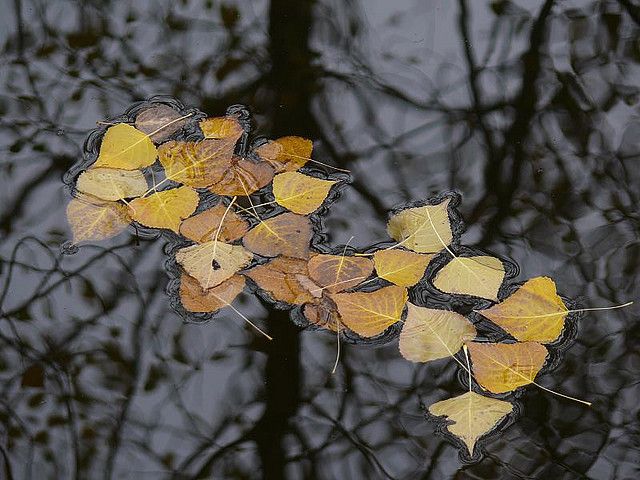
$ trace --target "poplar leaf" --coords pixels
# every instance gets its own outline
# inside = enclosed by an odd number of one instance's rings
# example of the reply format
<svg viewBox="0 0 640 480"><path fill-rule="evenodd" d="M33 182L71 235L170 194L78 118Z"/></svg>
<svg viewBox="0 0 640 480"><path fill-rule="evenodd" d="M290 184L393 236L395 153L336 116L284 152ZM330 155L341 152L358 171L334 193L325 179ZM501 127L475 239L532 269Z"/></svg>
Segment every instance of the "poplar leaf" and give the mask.
<svg viewBox="0 0 640 480"><path fill-rule="evenodd" d="M497 258L489 256L473 256L471 257L454 257L442 268L438 271L433 282L435 287L446 293L470 295L496 301L499 289L504 279L505 271L502 262Z"/></svg>
<svg viewBox="0 0 640 480"><path fill-rule="evenodd" d="M301 137L293 136L285 136L274 141L270 141L262 145L255 150L258 155L273 166L276 172L289 171L296 171L305 165L310 159L313 149L313 145L312 141Z"/></svg>
<svg viewBox="0 0 640 480"><path fill-rule="evenodd" d="M123 199L137 197L145 193L148 188L147 182L142 172L138 170L125 170L106 168L90 168L84 172L79 176L75 187L82 193L89 194L102 200L115 201Z"/></svg>
<svg viewBox="0 0 640 480"><path fill-rule="evenodd" d="M335 332L341 331L344 329L344 325L341 320L335 304L328 295L323 295L319 298L315 299L312 302L304 304L303 313L309 323Z"/></svg>
<svg viewBox="0 0 640 480"><path fill-rule="evenodd" d="M448 212L449 198L439 204L405 209L392 216L388 222L387 229L390 236L407 248L419 253L437 253L451 243L453 236Z"/></svg>
<svg viewBox="0 0 640 480"><path fill-rule="evenodd" d="M232 242L241 238L248 231L249 223L230 209L225 216L226 206L220 203L210 208L183 220L179 228L179 233L185 237L197 243L203 243L214 240L221 222L223 226L220 228L218 240L225 242Z"/></svg>
<svg viewBox="0 0 640 480"><path fill-rule="evenodd" d="M161 104L157 104L140 112L136 117L135 128L150 136L151 140L157 144L162 142L182 128L187 123L187 118L181 118L182 116L179 112L167 105Z"/></svg>
<svg viewBox="0 0 640 480"><path fill-rule="evenodd" d="M181 302L186 310L196 313L212 313L231 304L236 297L241 293L245 285L245 279L240 275L234 275L216 286L205 290L196 279L185 273L183 273L180 280L180 286L179 293Z"/></svg>
<svg viewBox="0 0 640 480"><path fill-rule="evenodd" d="M293 171L278 174L273 179L273 192L276 202L280 205L295 213L306 215L316 211L325 200L332 186L338 182L323 180Z"/></svg>
<svg viewBox="0 0 640 480"><path fill-rule="evenodd" d="M419 282L423 276L427 266L435 255L421 254L405 250L395 249L389 250L379 250L374 253L373 258L377 275L381 278L400 286L410 287Z"/></svg>
<svg viewBox="0 0 640 480"><path fill-rule="evenodd" d="M335 293L348 289L357 285L370 276L373 271L373 262L369 259L365 257L348 256L321 254L315 256L309 260L308 266L310 278L328 292Z"/></svg>
<svg viewBox="0 0 640 480"><path fill-rule="evenodd" d="M309 277L306 260L280 256L266 263L252 268L244 274L250 278L275 301L300 305L314 300L321 295L321 290Z"/></svg>
<svg viewBox="0 0 640 480"><path fill-rule="evenodd" d="M244 131L242 126L237 118L233 116L224 116L222 117L214 117L205 119L200 121L199 125L206 139L207 138L220 139L227 138L225 139L235 138L234 143L240 138Z"/></svg>
<svg viewBox="0 0 640 480"><path fill-rule="evenodd" d="M122 232L129 224L131 220L128 213L127 207L116 202L110 202L104 201L85 195L81 195L76 198L72 199L67 206L66 214L73 233L73 243L76 244L85 241L96 241L106 239L114 236Z"/></svg>
<svg viewBox="0 0 640 480"><path fill-rule="evenodd" d="M260 222L245 235L243 239L244 246L253 252L266 257L274 257L280 255L305 259L309 258L309 249L312 233L311 222L307 217L291 213L283 213Z"/></svg>
<svg viewBox="0 0 640 480"><path fill-rule="evenodd" d="M182 186L177 188L156 192L146 197L134 199L129 205L129 210L132 218L139 223L148 227L170 229L179 234L179 228L183 219L189 217L196 209L199 201L199 197L196 191L191 188L186 186Z"/></svg>
<svg viewBox="0 0 640 480"><path fill-rule="evenodd" d="M154 163L157 155L156 148L150 138L144 133L127 124L121 123L109 128L106 132L102 140L99 155L93 167L102 167L129 170L137 170L149 166Z"/></svg>
<svg viewBox="0 0 640 480"><path fill-rule="evenodd" d="M272 181L274 174L273 168L266 162L255 162L238 156L234 156L229 159L222 161L219 166L223 172L218 181L209 187L212 192L219 195L234 196L244 196L249 195L266 186Z"/></svg>

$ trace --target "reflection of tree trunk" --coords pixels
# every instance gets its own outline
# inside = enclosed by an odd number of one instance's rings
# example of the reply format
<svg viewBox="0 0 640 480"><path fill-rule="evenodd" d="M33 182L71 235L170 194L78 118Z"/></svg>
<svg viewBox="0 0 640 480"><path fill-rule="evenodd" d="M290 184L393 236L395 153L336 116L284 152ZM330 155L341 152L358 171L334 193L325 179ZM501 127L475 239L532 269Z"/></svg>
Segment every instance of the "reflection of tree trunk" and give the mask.
<svg viewBox="0 0 640 480"><path fill-rule="evenodd" d="M270 7L270 23L269 27L270 41L271 69L269 84L273 98L273 108L271 114L273 125L272 136L293 134L313 136L313 124L309 107L314 84L313 73L311 69L312 54L308 47L312 18L313 0L272 0ZM255 436L265 479L284 479L286 466L284 440L290 418L295 415L298 407L300 382L298 328L290 321L288 312L271 310L269 318L269 330L274 339L269 345L265 376L266 389L265 412L255 428Z"/></svg>

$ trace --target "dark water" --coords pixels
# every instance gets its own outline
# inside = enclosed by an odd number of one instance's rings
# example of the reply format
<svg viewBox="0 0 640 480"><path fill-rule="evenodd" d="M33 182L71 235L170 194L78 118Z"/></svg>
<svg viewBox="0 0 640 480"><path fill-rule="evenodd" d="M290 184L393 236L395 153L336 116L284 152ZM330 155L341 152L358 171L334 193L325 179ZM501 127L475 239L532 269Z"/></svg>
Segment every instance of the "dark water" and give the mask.
<svg viewBox="0 0 640 480"><path fill-rule="evenodd" d="M293 134L316 139L316 159L352 170L354 181L333 206L325 221L331 243L365 246L384 238L387 210L452 188L463 194L460 209L468 227L462 241L493 252L520 265L519 281L538 275L552 275L563 294L589 307L639 300L640 108L640 11L637 1L328 1L151 1L2 1L1 29L0 112L1 179L0 479L156 479L173 478L468 479L631 479L640 476L639 370L638 307L580 317L574 340L557 367L538 378L541 384L593 402L591 409L529 387L519 399L519 415L506 430L487 439L481 459L469 464L459 457L457 447L424 418L424 406L463 392L454 361L415 365L401 359L395 342L381 346L345 345L338 373L329 374L335 353L335 336L298 329L283 312L271 311L253 296L243 297L242 309L277 339L268 344L230 313L208 325L185 325L169 306L162 241L137 240L128 234L63 257L59 248L70 236L63 212L69 196L62 182L63 173L81 157L84 138L98 121L121 113L133 102L158 94L171 95L214 116L235 102L250 105L259 133L272 137Z"/></svg>

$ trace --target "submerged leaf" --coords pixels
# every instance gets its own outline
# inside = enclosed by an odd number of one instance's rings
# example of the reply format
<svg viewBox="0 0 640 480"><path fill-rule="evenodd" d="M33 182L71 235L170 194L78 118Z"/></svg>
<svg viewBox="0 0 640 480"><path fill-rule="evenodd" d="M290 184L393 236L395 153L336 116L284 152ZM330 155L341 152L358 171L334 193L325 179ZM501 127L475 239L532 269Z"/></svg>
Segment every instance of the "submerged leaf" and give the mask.
<svg viewBox="0 0 640 480"><path fill-rule="evenodd" d="M372 337L383 332L390 326L398 322L402 315L408 297L406 288L395 286L388 286L372 292L339 293L331 295L331 299L335 302L342 321L350 329L363 337Z"/></svg>
<svg viewBox="0 0 640 480"><path fill-rule="evenodd" d="M244 274L249 277L263 290L268 293L273 300L298 305L313 301L321 295L321 290L309 277L306 260L280 256L263 265L259 265L249 270Z"/></svg>
<svg viewBox="0 0 640 480"><path fill-rule="evenodd" d="M478 439L489 432L507 415L513 411L513 405L508 402L483 396L471 391L459 396L438 402L429 407L429 411L432 415L448 417L453 423L447 425L447 429L462 440L466 445L470 455L473 455L475 443Z"/></svg>
<svg viewBox="0 0 640 480"><path fill-rule="evenodd" d="M214 287L232 276L251 262L253 256L241 246L228 244L215 240L201 244L182 248L175 253L176 261L183 267L188 274L196 279L204 290Z"/></svg>
<svg viewBox="0 0 640 480"><path fill-rule="evenodd" d="M157 155L156 148L152 141L146 134L127 124L121 123L109 128L106 132L102 140L99 155L93 167L103 167L128 170L136 170L149 166L154 163Z"/></svg>
<svg viewBox="0 0 640 480"><path fill-rule="evenodd" d="M196 313L207 313L214 312L232 303L235 298L241 293L245 285L244 277L240 275L234 275L217 286L204 290L197 280L185 273L183 273L180 280L180 288L179 293L182 304L186 310Z"/></svg>
<svg viewBox="0 0 640 480"><path fill-rule="evenodd" d="M535 377L544 364L547 354L546 348L539 343L531 342L508 344L496 344L471 342L467 344L470 354L475 378L483 387L494 393L504 393L534 382Z"/></svg>
<svg viewBox="0 0 640 480"><path fill-rule="evenodd" d="M374 253L373 258L377 275L381 278L400 286L410 287L419 282L423 276L427 266L435 255L421 254L405 250L395 249L389 250L379 250Z"/></svg>
<svg viewBox="0 0 640 480"><path fill-rule="evenodd" d="M399 339L399 348L402 355L405 359L415 362L426 362L455 355L464 343L476 337L476 329L465 317L455 312L419 307L408 302L408 312Z"/></svg>
<svg viewBox="0 0 640 480"><path fill-rule="evenodd" d="M543 343L549 343L555 341L561 334L568 311L561 298L557 295L555 283L549 277L537 277L529 280L505 300L487 309L477 311L502 328L515 338L521 341L535 341Z"/></svg>
<svg viewBox="0 0 640 480"><path fill-rule="evenodd" d="M179 228L179 233L185 237L197 243L202 243L214 240L220 224L222 221L222 226L220 229L218 240L225 242L231 242L239 239L247 232L249 227L248 222L231 210L225 214L227 207L223 204L218 204L184 220L183 220Z"/></svg>
<svg viewBox="0 0 640 480"><path fill-rule="evenodd" d="M439 204L405 209L392 216L388 222L387 229L390 236L407 248L419 253L437 253L451 243L453 236L450 220L448 214L449 197Z"/></svg>
<svg viewBox="0 0 640 480"><path fill-rule="evenodd" d="M72 199L67 206L67 218L73 233L73 243L76 244L85 241L94 241L106 239L114 236L122 232L129 224L131 220L126 206L115 202L102 201L87 195L81 195L76 198Z"/></svg>
<svg viewBox="0 0 640 480"><path fill-rule="evenodd" d="M256 153L264 160L270 163L277 172L288 171L296 171L305 165L310 158L313 148L313 143L309 140L301 137L293 136L286 136L273 141L269 141L256 149Z"/></svg>
<svg viewBox="0 0 640 480"><path fill-rule="evenodd" d="M309 258L309 249L312 233L311 222L307 217L291 213L283 213L260 222L244 236L243 241L244 246L253 252L266 257L274 257L280 255L304 259Z"/></svg>
<svg viewBox="0 0 640 480"><path fill-rule="evenodd" d="M145 193L148 188L147 182L142 172L138 170L125 170L106 168L90 168L84 172L79 176L75 187L82 193L89 194L104 200L115 201L123 199L137 197Z"/></svg>
<svg viewBox="0 0 640 480"><path fill-rule="evenodd" d="M313 257L308 264L309 274L311 278L326 291L332 293L336 293L347 289L357 285L370 276L373 271L373 263L370 259L363 257L321 254Z"/></svg>
<svg viewBox="0 0 640 480"><path fill-rule="evenodd" d="M295 213L306 215L311 213L318 209L325 200L332 186L338 182L323 180L296 172L292 171L278 174L273 179L273 192L276 202L280 205Z"/></svg>
<svg viewBox="0 0 640 480"><path fill-rule="evenodd" d="M491 256L473 256L471 257L454 257L437 273L433 283L436 288L446 293L470 295L496 301L498 292L505 276L504 266L500 260Z"/></svg>
<svg viewBox="0 0 640 480"><path fill-rule="evenodd" d="M146 197L134 199L129 205L129 210L132 218L139 223L148 227L170 229L179 234L179 228L183 219L189 217L196 209L199 201L199 197L196 191L191 188L183 185L182 187L156 192Z"/></svg>
<svg viewBox="0 0 640 480"><path fill-rule="evenodd" d="M182 117L180 113L167 105L161 104L157 104L144 110L137 115L135 125L137 129L150 136L151 140L156 143L160 143L181 129L186 124L187 119Z"/></svg>

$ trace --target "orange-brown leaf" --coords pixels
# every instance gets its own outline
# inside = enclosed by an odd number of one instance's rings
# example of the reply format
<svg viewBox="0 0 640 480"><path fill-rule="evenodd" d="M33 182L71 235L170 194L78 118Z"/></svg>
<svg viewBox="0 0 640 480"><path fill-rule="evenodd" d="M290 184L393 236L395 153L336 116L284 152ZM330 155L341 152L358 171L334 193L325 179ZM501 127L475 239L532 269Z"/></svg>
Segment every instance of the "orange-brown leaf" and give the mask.
<svg viewBox="0 0 640 480"><path fill-rule="evenodd" d="M322 297L314 300L313 302L305 304L303 309L303 313L305 317L311 324L336 332L344 330L344 325L341 320L335 304L327 295L322 295Z"/></svg>
<svg viewBox="0 0 640 480"><path fill-rule="evenodd" d="M239 139L243 132L243 128L237 118L233 116L226 116L222 117L214 117L205 119L200 121L199 125L206 139L207 138L219 139L228 138L235 138L234 143Z"/></svg>
<svg viewBox="0 0 640 480"><path fill-rule="evenodd" d="M180 280L180 289L179 291L181 302L186 310L197 313L205 313L214 312L231 304L236 297L244 289L245 281L241 275L235 275L215 287L204 290L197 280L185 273L183 273Z"/></svg>
<svg viewBox="0 0 640 480"><path fill-rule="evenodd" d="M321 254L315 256L309 261L308 266L310 277L325 290L331 293L336 293L347 289L356 286L368 277L373 272L373 262L369 259L365 257L348 256Z"/></svg>
<svg viewBox="0 0 640 480"><path fill-rule="evenodd" d="M321 293L321 289L309 279L306 260L280 256L265 264L257 266L244 273L251 278L261 289L268 293L273 300L292 304L301 305L305 303L314 301Z"/></svg>
<svg viewBox="0 0 640 480"><path fill-rule="evenodd" d="M243 241L244 246L253 252L266 257L274 257L280 255L305 259L309 257L309 249L312 233L311 222L307 217L291 213L284 213L260 222L244 236Z"/></svg>
<svg viewBox="0 0 640 480"><path fill-rule="evenodd" d="M266 162L256 162L236 156L226 161L221 162L221 166L223 173L218 181L209 187L212 192L219 195L234 196L243 196L251 194L264 187L272 181L274 174L273 168Z"/></svg>
<svg viewBox="0 0 640 480"><path fill-rule="evenodd" d="M276 140L267 142L256 149L256 153L264 160L270 163L277 172L288 171L296 171L305 165L310 158L313 148L313 143L309 140L301 137L293 136L287 136Z"/></svg>
<svg viewBox="0 0 640 480"><path fill-rule="evenodd" d="M232 242L239 239L247 232L249 227L248 222L231 210L228 211L225 217L226 206L222 204L218 204L214 206L182 221L178 232L185 237L197 243L203 243L214 240L219 226L222 220L222 225L218 239L223 242Z"/></svg>

